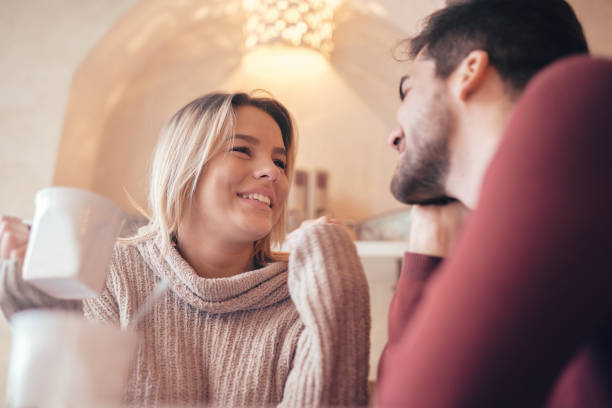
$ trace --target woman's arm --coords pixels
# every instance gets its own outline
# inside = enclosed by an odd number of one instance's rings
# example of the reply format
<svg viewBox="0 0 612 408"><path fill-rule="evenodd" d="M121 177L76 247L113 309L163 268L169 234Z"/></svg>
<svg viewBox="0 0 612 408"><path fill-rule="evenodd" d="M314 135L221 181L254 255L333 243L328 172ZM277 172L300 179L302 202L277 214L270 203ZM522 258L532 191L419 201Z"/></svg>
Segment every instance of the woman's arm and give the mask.
<svg viewBox="0 0 612 408"><path fill-rule="evenodd" d="M102 321L119 321L119 314L115 294L120 278L115 270L120 269L118 252L116 250L111 267L111 271L105 285L103 293L97 298L85 300L68 300L55 298L22 279L22 266L29 238L29 228L19 219L14 217L0 216L0 308L7 320L15 313L22 310L38 308L84 311L85 315L91 320Z"/></svg>
<svg viewBox="0 0 612 408"><path fill-rule="evenodd" d="M0 308L7 321L15 313L22 310L38 308L69 310L81 310L82 306L82 301L78 300L66 300L53 297L40 290L22 279L22 261L19 259L0 260L0 261Z"/></svg>
<svg viewBox="0 0 612 408"><path fill-rule="evenodd" d="M15 313L21 310L36 308L80 310L83 302L76 300L65 300L56 298L49 295L22 279L22 266L29 238L29 227L16 217L0 216L0 308L7 320Z"/></svg>
<svg viewBox="0 0 612 408"><path fill-rule="evenodd" d="M292 233L287 240L291 251L289 262L289 291L305 327L299 340L291 371L287 381L281 406L293 407L300 406L326 406L367 405L368 401L367 383L369 356L370 314L368 284L355 247L346 232L338 225L316 223Z"/></svg>
<svg viewBox="0 0 612 408"><path fill-rule="evenodd" d="M98 321L108 323L113 323L125 328L128 324L127 318L128 314L124 309L125 313L121 313L119 303L120 300L125 308L128 307L130 296L130 289L126 275L126 271L131 268L137 268L133 263L139 256L136 250L120 243L116 243L115 246L109 273L107 277L103 292L97 298L86 299L84 302L84 313L86 318L92 321Z"/></svg>

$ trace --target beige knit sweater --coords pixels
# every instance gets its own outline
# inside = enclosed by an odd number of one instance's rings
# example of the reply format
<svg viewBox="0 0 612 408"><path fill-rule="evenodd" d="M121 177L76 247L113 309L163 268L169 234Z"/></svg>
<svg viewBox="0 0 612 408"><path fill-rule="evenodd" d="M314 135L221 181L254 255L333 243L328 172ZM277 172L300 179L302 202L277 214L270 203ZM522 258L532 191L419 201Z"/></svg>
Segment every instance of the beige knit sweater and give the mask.
<svg viewBox="0 0 612 408"><path fill-rule="evenodd" d="M117 322L124 328L161 278L169 277L171 289L138 326L144 337L124 397L129 405L144 406L162 405L167 406L202 405L223 407L280 405L285 407L366 405L368 401L367 386L370 320L367 282L353 243L341 228L332 224L316 224L288 236L288 245L291 252L289 263L279 262L229 278L209 279L199 277L185 260L173 249L164 258L153 240L131 245L117 244L105 290L101 296L84 302L83 311L91 321ZM0 305L7 316L18 310L34 307L79 307L79 303L62 301L48 297L22 281L17 263L4 261L0 273Z"/></svg>

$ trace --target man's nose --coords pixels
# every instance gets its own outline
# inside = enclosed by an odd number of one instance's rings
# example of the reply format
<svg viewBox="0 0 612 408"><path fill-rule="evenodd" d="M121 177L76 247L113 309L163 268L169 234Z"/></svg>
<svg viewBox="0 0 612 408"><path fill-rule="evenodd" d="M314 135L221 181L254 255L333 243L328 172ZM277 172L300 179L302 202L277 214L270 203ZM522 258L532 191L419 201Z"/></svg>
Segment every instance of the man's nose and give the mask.
<svg viewBox="0 0 612 408"><path fill-rule="evenodd" d="M403 137L403 133L401 129L399 128L398 128L393 130L390 134L388 138L388 143L393 149L398 150L399 150L399 146Z"/></svg>

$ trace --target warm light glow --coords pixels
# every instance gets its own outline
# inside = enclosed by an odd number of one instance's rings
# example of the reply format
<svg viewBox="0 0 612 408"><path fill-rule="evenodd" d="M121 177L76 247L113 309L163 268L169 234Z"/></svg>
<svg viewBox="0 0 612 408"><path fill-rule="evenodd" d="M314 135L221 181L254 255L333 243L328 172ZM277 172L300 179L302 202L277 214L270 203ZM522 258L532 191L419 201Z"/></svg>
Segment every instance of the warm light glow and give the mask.
<svg viewBox="0 0 612 408"><path fill-rule="evenodd" d="M280 82L289 81L293 83L305 79L314 80L317 76L325 74L330 68L328 60L319 53L308 49L285 46L262 46L255 49L244 55L242 61L242 69L250 75L264 78L269 76L275 82ZM286 76L282 74L286 72Z"/></svg>
<svg viewBox="0 0 612 408"><path fill-rule="evenodd" d="M341 0L243 0L243 6L248 14L245 45L248 51L258 46L277 44L316 49L325 55L329 56L333 49L332 37L335 26L333 20L334 9L338 6Z"/></svg>

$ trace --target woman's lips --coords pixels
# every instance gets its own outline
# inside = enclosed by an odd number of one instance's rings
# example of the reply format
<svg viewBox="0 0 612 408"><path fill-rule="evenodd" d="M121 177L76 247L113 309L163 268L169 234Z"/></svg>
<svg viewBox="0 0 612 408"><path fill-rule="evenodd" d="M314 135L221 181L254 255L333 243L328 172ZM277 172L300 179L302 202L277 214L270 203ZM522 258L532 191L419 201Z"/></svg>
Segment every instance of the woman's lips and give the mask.
<svg viewBox="0 0 612 408"><path fill-rule="evenodd" d="M261 201L258 198L247 195L246 196L242 194L237 194L238 197L248 205L254 206L256 208L260 209L271 210L271 206L268 203Z"/></svg>

